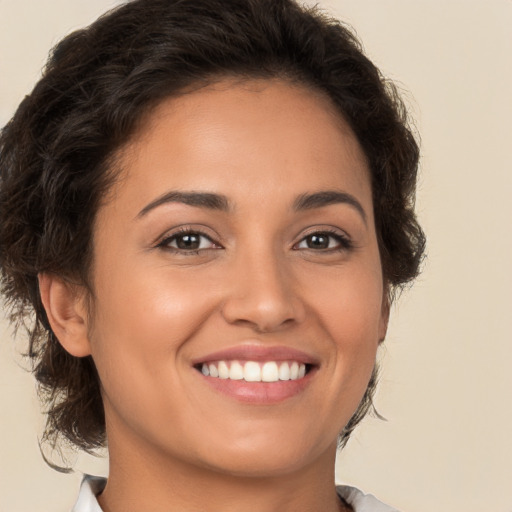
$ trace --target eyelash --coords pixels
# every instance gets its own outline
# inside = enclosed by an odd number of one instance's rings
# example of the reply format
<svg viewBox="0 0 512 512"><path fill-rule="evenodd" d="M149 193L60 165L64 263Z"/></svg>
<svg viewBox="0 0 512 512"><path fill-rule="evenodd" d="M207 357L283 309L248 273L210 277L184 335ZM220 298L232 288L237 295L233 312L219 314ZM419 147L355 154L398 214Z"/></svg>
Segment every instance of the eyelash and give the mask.
<svg viewBox="0 0 512 512"><path fill-rule="evenodd" d="M177 254L188 255L197 255L205 251L222 249L222 246L214 241L210 236L200 230L184 227L166 237L155 246ZM313 231L302 237L300 241L293 246L293 250L309 250L315 252L341 252L350 250L354 248L354 244L349 237L334 230L324 229L325 230ZM214 247L191 249L187 249L176 247L172 247L170 244L187 235L207 239ZM325 237L336 240L336 247L330 247L318 249L314 249L309 247L305 248L298 247L309 238L314 236Z"/></svg>
<svg viewBox="0 0 512 512"><path fill-rule="evenodd" d="M165 238L155 246L177 254L192 255L197 255L201 252L212 250L216 250L222 248L220 245L213 241L210 236L200 230L184 227L175 232ZM173 247L169 244L188 235L189 236L196 236L199 238L206 238L214 247L191 249L185 249L177 247Z"/></svg>
<svg viewBox="0 0 512 512"><path fill-rule="evenodd" d="M310 250L316 252L341 252L350 250L354 248L354 245L352 241L348 236L341 233L337 231L328 229L321 229L323 230L313 231L305 235L293 248L296 250L300 250L298 246L309 238L315 236L322 236L336 240L337 247L328 247L320 250L309 248L305 248L305 250Z"/></svg>

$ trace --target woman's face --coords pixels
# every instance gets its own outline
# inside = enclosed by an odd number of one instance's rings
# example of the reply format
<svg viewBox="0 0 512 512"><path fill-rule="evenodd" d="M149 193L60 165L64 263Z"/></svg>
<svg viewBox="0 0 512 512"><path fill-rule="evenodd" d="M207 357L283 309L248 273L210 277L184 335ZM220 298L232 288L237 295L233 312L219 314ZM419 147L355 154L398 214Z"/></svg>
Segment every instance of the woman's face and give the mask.
<svg viewBox="0 0 512 512"><path fill-rule="evenodd" d="M374 223L368 167L358 142L326 98L312 91L275 80L222 83L161 103L134 141L121 152L121 178L98 213L95 227L93 276L94 302L88 341L102 384L110 448L125 446L125 458L148 452L184 464L239 474L282 474L334 457L337 436L356 409L365 390L374 365L378 343L386 335L387 309Z"/></svg>

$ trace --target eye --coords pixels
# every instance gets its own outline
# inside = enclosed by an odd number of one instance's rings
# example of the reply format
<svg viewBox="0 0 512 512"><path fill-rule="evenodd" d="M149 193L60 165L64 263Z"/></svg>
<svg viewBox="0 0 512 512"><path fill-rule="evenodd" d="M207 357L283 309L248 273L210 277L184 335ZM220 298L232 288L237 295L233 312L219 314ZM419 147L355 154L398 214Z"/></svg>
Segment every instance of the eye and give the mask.
<svg viewBox="0 0 512 512"><path fill-rule="evenodd" d="M158 244L158 247L174 250L177 252L197 252L203 250L221 248L210 237L203 233L197 231L185 230L171 235L167 237Z"/></svg>
<svg viewBox="0 0 512 512"><path fill-rule="evenodd" d="M308 235L302 239L299 243L295 245L294 249L302 249L324 251L348 249L352 247L350 240L345 236L338 233L322 231L323 232L315 232Z"/></svg>

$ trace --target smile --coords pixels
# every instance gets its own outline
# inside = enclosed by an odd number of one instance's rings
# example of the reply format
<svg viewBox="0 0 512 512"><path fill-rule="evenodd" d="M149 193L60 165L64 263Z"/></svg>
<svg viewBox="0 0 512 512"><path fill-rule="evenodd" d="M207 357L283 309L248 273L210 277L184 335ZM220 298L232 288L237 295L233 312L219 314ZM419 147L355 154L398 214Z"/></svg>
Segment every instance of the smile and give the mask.
<svg viewBox="0 0 512 512"><path fill-rule="evenodd" d="M200 366L203 376L229 380L242 380L248 382L264 382L268 383L282 381L296 380L304 378L307 372L309 365L295 361L244 361L237 361L222 360L214 362L204 363Z"/></svg>
<svg viewBox="0 0 512 512"><path fill-rule="evenodd" d="M208 387L223 395L241 402L257 405L268 405L280 403L304 392L313 382L321 367L321 360L314 354L304 352L288 346L265 346L253 340L246 340L237 345L208 354L191 361L196 373Z"/></svg>

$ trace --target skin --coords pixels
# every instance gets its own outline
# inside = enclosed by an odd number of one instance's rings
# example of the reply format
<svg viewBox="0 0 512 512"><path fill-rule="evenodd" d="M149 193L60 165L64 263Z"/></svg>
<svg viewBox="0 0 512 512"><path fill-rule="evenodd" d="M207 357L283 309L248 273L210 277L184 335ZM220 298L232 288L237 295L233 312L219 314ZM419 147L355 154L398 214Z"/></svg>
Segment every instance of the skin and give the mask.
<svg viewBox="0 0 512 512"><path fill-rule="evenodd" d="M367 162L353 133L326 98L313 91L274 79L245 82L225 81L159 104L137 136L120 152L121 177L98 212L94 232L93 296L90 309L82 292L54 276L40 276L42 296L54 330L63 346L76 357L92 354L100 376L105 408L110 458L110 477L99 502L105 512L172 509L183 511L331 511L344 509L334 491L333 476L337 435L355 411L370 378L379 342L385 338L388 312L373 216L372 197ZM276 404L248 404L211 388L192 363L214 351L246 344L293 347L315 357L316 371L302 391ZM227 211L171 201L146 209L170 190L222 194L230 204ZM350 195L361 207L342 201L299 210L293 207L299 196L331 190ZM176 229L204 232L199 251L177 249ZM312 245L311 233L326 233L328 248Z"/></svg>

